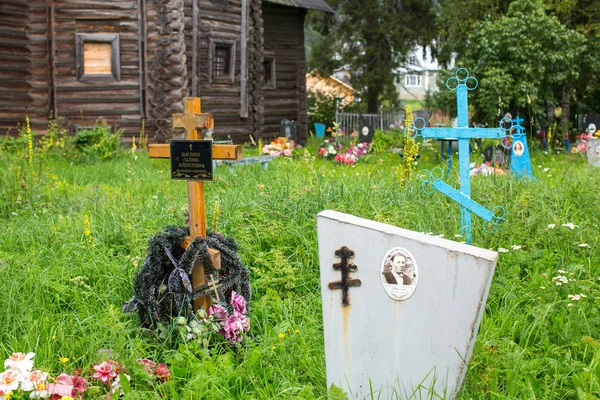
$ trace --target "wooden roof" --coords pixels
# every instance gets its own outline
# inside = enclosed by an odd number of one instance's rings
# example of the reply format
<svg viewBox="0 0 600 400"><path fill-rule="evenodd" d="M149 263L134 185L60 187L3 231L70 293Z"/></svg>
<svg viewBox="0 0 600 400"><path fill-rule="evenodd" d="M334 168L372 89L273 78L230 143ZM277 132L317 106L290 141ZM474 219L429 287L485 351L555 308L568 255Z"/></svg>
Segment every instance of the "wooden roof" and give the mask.
<svg viewBox="0 0 600 400"><path fill-rule="evenodd" d="M326 2L325 0L263 0L267 3L271 3L276 4L293 7L323 11L330 13L335 13Z"/></svg>

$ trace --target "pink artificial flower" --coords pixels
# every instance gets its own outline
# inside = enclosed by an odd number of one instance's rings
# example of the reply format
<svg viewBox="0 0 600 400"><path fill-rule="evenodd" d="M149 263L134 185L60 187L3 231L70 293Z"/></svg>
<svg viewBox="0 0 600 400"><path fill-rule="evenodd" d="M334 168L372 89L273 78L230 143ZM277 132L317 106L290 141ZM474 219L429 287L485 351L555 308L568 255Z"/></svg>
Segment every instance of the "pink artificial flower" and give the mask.
<svg viewBox="0 0 600 400"><path fill-rule="evenodd" d="M74 385L72 377L69 375L64 373L59 375L56 379L56 383L52 383L48 384L48 392L52 395L52 399L59 399L65 396L71 396L74 389Z"/></svg>
<svg viewBox="0 0 600 400"><path fill-rule="evenodd" d="M91 376L95 379L100 379L102 382L106 384L112 379L117 378L118 374L113 368L113 363L110 361L105 361L105 362L93 366L93 368L96 372Z"/></svg>
<svg viewBox="0 0 600 400"><path fill-rule="evenodd" d="M234 310L235 311L242 314L246 314L247 312L247 307L246 309L247 302L245 298L234 291L232 291L231 304Z"/></svg>
<svg viewBox="0 0 600 400"><path fill-rule="evenodd" d="M45 389L45 385L48 375L47 373L37 370L35 370L25 375L25 378L21 384L21 389L24 391L40 391Z"/></svg>
<svg viewBox="0 0 600 400"><path fill-rule="evenodd" d="M318 154L321 157L325 156L327 154L327 150L324 148L320 148Z"/></svg>
<svg viewBox="0 0 600 400"><path fill-rule="evenodd" d="M583 153L586 153L587 149L587 145L586 142L582 142L577 145L578 150Z"/></svg>
<svg viewBox="0 0 600 400"><path fill-rule="evenodd" d="M250 330L250 321L248 317L244 315L237 315L238 318L241 326L242 327L242 331L247 332Z"/></svg>
<svg viewBox="0 0 600 400"><path fill-rule="evenodd" d="M6 368L15 368L21 371L25 375L29 373L33 367L34 361L32 360L36 353L31 352L26 354L18 352L13 354L5 361L4 366Z"/></svg>
<svg viewBox="0 0 600 400"><path fill-rule="evenodd" d="M165 364L161 363L156 367L155 371L155 375L164 382L168 381L170 378L171 373L169 369L167 368Z"/></svg>
<svg viewBox="0 0 600 400"><path fill-rule="evenodd" d="M15 368L11 368L7 370L0 374L0 392L5 394L15 390L19 387L19 385L25 378L19 369Z"/></svg>
<svg viewBox="0 0 600 400"><path fill-rule="evenodd" d="M289 157L292 153L290 149L284 149L283 151L283 155Z"/></svg>
<svg viewBox="0 0 600 400"><path fill-rule="evenodd" d="M225 333L225 337L227 340L240 342L242 339L241 332L243 327L238 317L234 315L225 320L223 325Z"/></svg>
<svg viewBox="0 0 600 400"><path fill-rule="evenodd" d="M216 319L221 320L225 320L228 316L227 310L222 306L218 304L212 305L214 306L209 307L209 316L211 315L215 315Z"/></svg>
<svg viewBox="0 0 600 400"><path fill-rule="evenodd" d="M151 377L154 373L154 369L155 369L157 365L154 361L147 359L137 359L137 362L144 367L145 370Z"/></svg>
<svg viewBox="0 0 600 400"><path fill-rule="evenodd" d="M87 389L89 385L89 384L86 379L80 376L71 376L74 386L71 395L73 398L77 398L81 399L82 398L84 393Z"/></svg>

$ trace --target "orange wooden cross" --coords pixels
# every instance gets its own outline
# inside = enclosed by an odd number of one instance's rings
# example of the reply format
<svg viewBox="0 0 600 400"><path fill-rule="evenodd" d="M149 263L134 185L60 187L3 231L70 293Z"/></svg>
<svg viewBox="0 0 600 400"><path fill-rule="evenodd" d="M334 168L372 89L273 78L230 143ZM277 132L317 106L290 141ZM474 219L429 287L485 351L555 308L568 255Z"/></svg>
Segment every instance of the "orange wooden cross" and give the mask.
<svg viewBox="0 0 600 400"><path fill-rule="evenodd" d="M212 129L214 125L213 114L201 113L201 103L200 98L186 97L184 101L184 113L173 114L173 128L185 128L187 133L186 140L202 140L202 129ZM204 181L187 181L188 189L188 203L190 235L182 244L185 248L197 236L206 237L206 218L204 192ZM241 145L213 145L213 159L230 160L240 160L242 156ZM149 158L170 158L170 151L169 144L148 144ZM195 261L192 273L192 284L194 289L205 285L204 268L200 261ZM194 312L203 307L207 310L210 305L209 296L203 296L194 300ZM220 269L221 265L219 251L212 249L208 249L210 258L214 268Z"/></svg>

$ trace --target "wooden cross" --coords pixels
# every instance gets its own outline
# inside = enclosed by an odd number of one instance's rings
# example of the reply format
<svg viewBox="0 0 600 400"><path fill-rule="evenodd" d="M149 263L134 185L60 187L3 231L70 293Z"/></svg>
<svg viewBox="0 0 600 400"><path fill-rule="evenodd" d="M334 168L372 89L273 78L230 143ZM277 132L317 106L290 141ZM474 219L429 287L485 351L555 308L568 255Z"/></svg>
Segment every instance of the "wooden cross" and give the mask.
<svg viewBox="0 0 600 400"><path fill-rule="evenodd" d="M342 306L346 307L350 305L349 296L349 287L359 287L362 283L360 279L350 279L350 272L357 272L357 266L350 261L356 253L345 246L335 251L336 257L340 258L342 262L333 264L334 270L340 270L342 275L341 281L338 281L329 283L328 286L331 290L342 289Z"/></svg>
<svg viewBox="0 0 600 400"><path fill-rule="evenodd" d="M217 302L221 301L220 300L219 294L217 289L223 286L223 285L214 280L214 276L212 273L210 276L210 281L206 284L208 285L208 289L214 292Z"/></svg>
<svg viewBox="0 0 600 400"><path fill-rule="evenodd" d="M202 140L202 129L212 129L214 125L213 114L201 113L201 103L200 98L187 97L183 99L184 105L184 114L178 113L173 115L173 128L185 128L187 133L187 140ZM188 192L188 205L190 232L190 236L185 239L182 245L185 249L196 236L206 237L206 218L204 192L204 182L187 180ZM213 159L228 160L240 160L242 156L241 145L212 145ZM148 149L150 158L170 158L170 144L149 144ZM192 284L194 289L205 285L204 268L199 261L195 261L192 273ZM201 296L194 300L194 312L203 307L207 310L210 305L209 296ZM220 269L220 253L213 249L208 249L208 254L214 268Z"/></svg>

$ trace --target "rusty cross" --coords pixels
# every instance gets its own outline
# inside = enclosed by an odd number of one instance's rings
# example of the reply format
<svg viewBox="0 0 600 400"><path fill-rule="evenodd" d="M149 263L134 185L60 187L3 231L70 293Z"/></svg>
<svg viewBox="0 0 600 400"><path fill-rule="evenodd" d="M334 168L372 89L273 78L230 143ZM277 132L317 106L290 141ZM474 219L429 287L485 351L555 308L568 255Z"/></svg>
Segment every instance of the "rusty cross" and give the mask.
<svg viewBox="0 0 600 400"><path fill-rule="evenodd" d="M341 270L342 277L340 281L332 282L327 285L331 290L342 289L342 306L346 307L350 305L349 296L349 287L359 287L362 283L360 279L350 279L350 272L357 272L357 266L350 261L354 257L355 253L347 247L344 246L335 251L335 256L340 258L341 262L333 264L333 270Z"/></svg>
<svg viewBox="0 0 600 400"><path fill-rule="evenodd" d="M210 281L207 283L208 287L209 290L214 292L217 302L221 301L220 300L219 294L217 289L223 286L223 285L218 283L218 281L215 281L214 276L212 273L210 276Z"/></svg>
<svg viewBox="0 0 600 400"><path fill-rule="evenodd" d="M201 103L200 98L185 97L183 101L184 105L184 113L177 113L173 115L173 128L186 128L186 140L202 140L202 129L212 129L214 125L213 114L201 113ZM204 182L188 180L187 184L188 192L188 205L190 232L190 236L186 237L182 245L185 249L196 236L206 237L206 218L204 192ZM240 160L242 156L241 145L213 145L213 159L230 160ZM149 144L148 149L150 158L170 158L170 149L169 144ZM204 266L196 259L192 272L192 284L194 289L205 285ZM202 296L194 299L194 312L203 307L207 310L210 305L210 300L208 296ZM208 255L215 269L220 269L220 253L216 250L208 248Z"/></svg>

